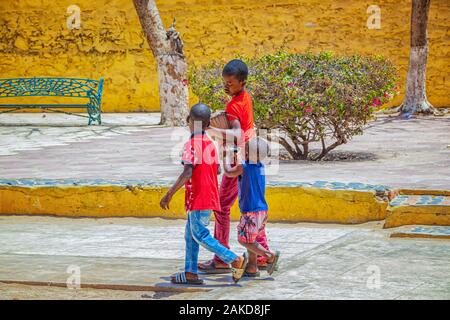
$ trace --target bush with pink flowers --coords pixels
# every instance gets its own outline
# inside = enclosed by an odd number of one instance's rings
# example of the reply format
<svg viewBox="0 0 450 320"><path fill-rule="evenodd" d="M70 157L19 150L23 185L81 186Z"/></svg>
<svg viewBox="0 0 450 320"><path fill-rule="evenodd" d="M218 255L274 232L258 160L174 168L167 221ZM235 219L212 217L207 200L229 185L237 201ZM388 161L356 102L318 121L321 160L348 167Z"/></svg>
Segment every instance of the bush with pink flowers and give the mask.
<svg viewBox="0 0 450 320"><path fill-rule="evenodd" d="M260 129L279 129L282 133L278 140L294 159L302 159L321 160L329 152L338 146L347 142L355 135L362 134L364 126L372 117L374 111L393 97L395 93L396 70L392 63L380 56L350 56L338 57L328 52L299 54L292 54L284 52L253 58L242 58L248 65L250 73L247 83L247 90L252 94L256 127ZM191 68L189 81L195 94L205 103L211 106L214 110L223 109L229 98L224 94L221 76L223 63L215 61L208 65ZM319 148L319 152L310 152L315 145Z"/></svg>

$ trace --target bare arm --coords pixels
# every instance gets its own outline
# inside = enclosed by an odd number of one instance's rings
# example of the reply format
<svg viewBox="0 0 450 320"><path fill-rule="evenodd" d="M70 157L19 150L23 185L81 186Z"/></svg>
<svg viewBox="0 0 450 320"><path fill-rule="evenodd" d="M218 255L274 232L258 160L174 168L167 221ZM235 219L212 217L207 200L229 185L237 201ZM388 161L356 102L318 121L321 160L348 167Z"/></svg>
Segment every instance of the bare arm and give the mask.
<svg viewBox="0 0 450 320"><path fill-rule="evenodd" d="M225 151L224 150L223 164L224 170L224 174L229 177L236 177L241 175L243 171L243 167L242 164L237 164L236 166L232 167L231 166L231 156L228 154L225 155Z"/></svg>
<svg viewBox="0 0 450 320"><path fill-rule="evenodd" d="M163 209L169 209L169 204L174 194L192 177L193 165L191 164L186 164L185 163L183 172L180 175L177 180L162 199L160 203L160 207Z"/></svg>

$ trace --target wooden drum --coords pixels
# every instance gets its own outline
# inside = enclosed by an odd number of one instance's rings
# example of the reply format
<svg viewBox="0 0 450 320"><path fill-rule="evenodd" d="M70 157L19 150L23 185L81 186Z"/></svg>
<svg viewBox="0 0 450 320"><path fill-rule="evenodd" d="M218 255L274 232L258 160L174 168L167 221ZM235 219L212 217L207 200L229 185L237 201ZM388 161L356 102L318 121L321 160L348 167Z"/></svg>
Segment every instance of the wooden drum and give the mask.
<svg viewBox="0 0 450 320"><path fill-rule="evenodd" d="M226 115L225 111L215 111L211 116L210 126L213 127L221 129L229 129L230 127L230 125L226 116Z"/></svg>

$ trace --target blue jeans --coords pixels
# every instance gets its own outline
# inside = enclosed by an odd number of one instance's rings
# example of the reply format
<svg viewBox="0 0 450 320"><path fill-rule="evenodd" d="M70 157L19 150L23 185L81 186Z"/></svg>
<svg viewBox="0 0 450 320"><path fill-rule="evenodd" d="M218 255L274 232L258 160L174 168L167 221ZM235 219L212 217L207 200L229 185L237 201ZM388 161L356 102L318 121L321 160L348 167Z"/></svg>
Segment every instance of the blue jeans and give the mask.
<svg viewBox="0 0 450 320"><path fill-rule="evenodd" d="M198 273L198 261L199 245L201 245L218 256L222 261L228 264L235 260L238 256L230 250L219 243L219 241L213 237L207 227L209 224L212 211L210 210L195 210L188 213L188 218L185 231L186 250L185 267L185 272L188 272L196 274Z"/></svg>

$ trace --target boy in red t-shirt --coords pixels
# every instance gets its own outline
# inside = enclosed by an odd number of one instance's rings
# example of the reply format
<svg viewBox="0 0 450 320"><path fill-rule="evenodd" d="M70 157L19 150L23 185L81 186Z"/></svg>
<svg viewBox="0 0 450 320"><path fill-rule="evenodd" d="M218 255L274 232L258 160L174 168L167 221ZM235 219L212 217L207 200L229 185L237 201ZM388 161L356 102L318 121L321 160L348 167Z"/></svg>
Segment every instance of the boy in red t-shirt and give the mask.
<svg viewBox="0 0 450 320"><path fill-rule="evenodd" d="M232 266L233 280L237 283L241 278L249 261L247 255L238 256L230 250L219 243L219 241L212 237L207 227L209 223L212 210L220 210L217 175L218 167L218 152L213 142L206 134L204 130L209 126L211 113L210 107L200 103L192 107L188 119L191 136L189 140L184 146L182 158L184 170L175 183L161 200L160 205L162 209L169 209L169 204L174 194L184 185L186 189L185 194L185 209L188 214L188 218L185 231L186 250L185 271L176 274L171 277L171 282L178 284L203 284L203 280L198 278L198 262L199 244L220 257L223 261Z"/></svg>
<svg viewBox="0 0 450 320"><path fill-rule="evenodd" d="M232 97L225 109L231 129L209 128L208 133L212 136L217 137L225 141L234 141L242 150L246 142L247 142L256 136L254 128L254 123L252 103L252 97L245 89L246 80L248 76L248 68L243 61L236 59L226 64L223 70L222 74L225 92ZM230 210L237 198L238 194L238 179L235 177L228 177L224 175L220 185L220 210L215 210L215 223L214 236L225 247L229 248L230 214ZM229 266L216 255L212 260L199 264L199 269L206 273L221 273L230 271ZM257 237L256 241L268 250L267 238L264 234ZM258 259L258 267L263 270L267 263L265 257L261 256Z"/></svg>

